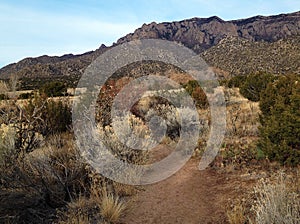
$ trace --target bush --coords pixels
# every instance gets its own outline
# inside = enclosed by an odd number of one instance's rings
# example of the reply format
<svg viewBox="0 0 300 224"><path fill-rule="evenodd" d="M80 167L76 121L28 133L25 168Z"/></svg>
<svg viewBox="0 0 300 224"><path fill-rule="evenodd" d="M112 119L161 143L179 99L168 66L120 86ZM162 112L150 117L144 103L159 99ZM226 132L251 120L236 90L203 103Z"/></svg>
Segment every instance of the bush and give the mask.
<svg viewBox="0 0 300 224"><path fill-rule="evenodd" d="M69 133L50 135L52 133L57 133L66 130L67 125L60 126L55 123L62 123L70 115L68 104L36 95L26 103L18 106L15 101L7 101L5 108L0 110L0 120L1 124L0 135L0 223L55 223L59 221L63 223L88 223L106 219L112 221L117 220L124 210L125 203L115 192L114 185L111 181L97 173L80 158L79 151L75 144L73 136ZM106 127L105 131L107 135L116 141L111 143L111 149L127 157L128 161L135 162L144 161L146 152L139 150L135 152L128 150L124 153L125 146L117 148L117 138ZM43 144L37 148L36 139L43 133ZM101 194L95 199L95 192L102 192L103 188L107 189L107 197ZM144 125L135 132L142 135L145 131ZM63 213L60 220L59 212ZM134 122L141 123L140 119Z"/></svg>
<svg viewBox="0 0 300 224"><path fill-rule="evenodd" d="M28 93L23 93L18 96L18 99L28 99L32 97L33 97L33 93L31 92L26 92Z"/></svg>
<svg viewBox="0 0 300 224"><path fill-rule="evenodd" d="M198 82L195 80L191 80L186 84L185 83L184 87L186 90L193 98L197 107L203 108L207 108L209 104L208 103L207 97L205 93L202 89Z"/></svg>
<svg viewBox="0 0 300 224"><path fill-rule="evenodd" d="M235 88L233 87L239 88L243 85L247 77L248 76L244 76L240 75L239 76L235 76L231 78L228 82L228 84L227 84L229 88Z"/></svg>
<svg viewBox="0 0 300 224"><path fill-rule="evenodd" d="M28 104L25 108L25 112L30 116L28 117L35 116L39 115L40 124L36 127L36 131L44 136L67 131L70 127L72 122L71 108L69 107L67 102L57 101L51 99L47 99L44 97L36 94L33 99L30 99Z"/></svg>
<svg viewBox="0 0 300 224"><path fill-rule="evenodd" d="M20 105L14 101L8 101L3 104L0 113L0 122L4 124L9 125L13 127L16 133L15 147L16 149L25 153L29 152L33 150L39 146L39 144L43 138L48 136L52 134L64 132L68 130L71 125L71 110L67 102L57 101L40 96L37 93L33 98L25 102Z"/></svg>
<svg viewBox="0 0 300 224"><path fill-rule="evenodd" d="M0 100L4 100L8 99L8 96L5 94L0 94Z"/></svg>
<svg viewBox="0 0 300 224"><path fill-rule="evenodd" d="M299 195L290 191L287 186L283 174L280 174L274 185L268 181L264 180L260 182L258 186L255 187L255 193L257 197L256 203L254 204L253 208L255 215L255 223L260 224L267 224L271 223L276 224L280 224L284 223L289 224L299 223L300 217L300 204Z"/></svg>
<svg viewBox="0 0 300 224"><path fill-rule="evenodd" d="M300 110L299 112L300 104L300 77L295 75L290 75L281 77L273 83L268 84L266 90L262 92L261 97L260 106L262 113L260 117L261 126L260 131L261 140L260 140L259 144L269 158L269 159L278 161L283 164L292 165L296 165L300 163Z"/></svg>
<svg viewBox="0 0 300 224"><path fill-rule="evenodd" d="M252 74L247 76L244 81L241 85L240 88L240 92L243 96L252 101L257 102L260 100L260 95L262 91L266 89L267 85L275 79L276 78L272 75L264 73L255 73L257 74Z"/></svg>
<svg viewBox="0 0 300 224"><path fill-rule="evenodd" d="M81 161L77 150L72 143L72 139L67 136L62 146L56 145L49 145L25 156L18 159L7 158L5 161L9 161L0 164L1 173L0 174L0 193L1 197L0 204L0 221L11 221L11 223L52 223L55 218L55 209L63 207L69 202L79 196L80 194L87 193L89 186L89 171L86 164Z"/></svg>
<svg viewBox="0 0 300 224"><path fill-rule="evenodd" d="M15 147L15 142L16 134L15 130L12 126L12 125L1 124L0 129L0 166L6 163L9 163L14 157L16 152Z"/></svg>
<svg viewBox="0 0 300 224"><path fill-rule="evenodd" d="M108 125L104 127L99 126L98 128L101 139L106 147L115 155L119 157L120 159L129 163L138 164L143 164L147 162L148 156L147 151L135 149L137 150L133 150L130 146L134 145L142 149L148 148L154 142L150 141L140 141L143 139L150 139L150 131L140 118L135 117L134 115L127 114L123 117L117 117L114 121L114 127ZM126 140L126 144L122 143L119 138ZM113 128L117 128L117 131Z"/></svg>
<svg viewBox="0 0 300 224"><path fill-rule="evenodd" d="M46 95L47 97L51 97L64 96L67 94L67 87L64 83L56 81L54 82L46 83L45 85L40 88L39 92Z"/></svg>

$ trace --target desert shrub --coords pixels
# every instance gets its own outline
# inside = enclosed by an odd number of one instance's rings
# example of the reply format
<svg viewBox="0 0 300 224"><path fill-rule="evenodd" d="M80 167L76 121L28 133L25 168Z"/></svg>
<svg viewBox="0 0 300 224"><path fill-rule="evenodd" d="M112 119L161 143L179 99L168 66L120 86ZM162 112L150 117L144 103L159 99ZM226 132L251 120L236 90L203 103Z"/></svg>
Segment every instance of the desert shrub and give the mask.
<svg viewBox="0 0 300 224"><path fill-rule="evenodd" d="M94 215L94 216L99 212L94 210L96 206L95 201L90 199L90 198L82 196L79 196L79 198L75 200L68 203L65 210L62 210L58 212L58 217L59 215L58 222L60 224L88 224L92 223L92 217L90 216ZM101 217L95 217L98 219ZM100 222L95 222L98 223L102 223Z"/></svg>
<svg viewBox="0 0 300 224"><path fill-rule="evenodd" d="M98 174L82 160L75 145L72 135L68 133L64 134L49 136L44 146L33 151L21 157L12 157L8 153L2 154L0 166L1 171L0 176L0 222L25 223L54 223L54 221L59 221L59 223L101 223L105 218L111 222L115 220L122 214L125 204L121 198L115 193L112 182ZM12 139L15 133L5 126L2 130L7 130L5 136L1 131L1 150L3 146L13 148L13 142L3 142L3 138L8 141L7 135L11 135ZM102 209L105 216L101 218ZM106 198L103 192L108 192Z"/></svg>
<svg viewBox="0 0 300 224"><path fill-rule="evenodd" d="M56 209L63 207L69 202L77 198L84 193L88 194L90 179L89 175L90 171L85 164L81 160L72 142L69 138L58 149L57 145L49 145L43 148L30 153L23 157L15 159L11 158L4 160L0 165L1 172L0 175L0 193L1 197L0 204L0 218L6 221L11 221L14 223L52 223L55 218Z"/></svg>
<svg viewBox="0 0 300 224"><path fill-rule="evenodd" d="M257 136L258 134L258 128L259 122L258 107L252 103L247 104L249 105L236 104L228 105L227 108L228 113L227 114L227 132L226 134L233 137L236 136L240 137L249 136Z"/></svg>
<svg viewBox="0 0 300 224"><path fill-rule="evenodd" d="M283 164L292 165L296 165L300 163L300 110L299 112L300 104L300 77L295 75L291 75L287 76L283 76L273 83L268 85L266 89L262 94L260 105L262 113L260 119L261 123L260 132L261 139L259 145L270 159L279 161Z"/></svg>
<svg viewBox="0 0 300 224"><path fill-rule="evenodd" d="M0 129L0 164L2 165L6 163L8 163L15 158L15 152L16 154L15 146L16 132L14 128L11 125L1 124Z"/></svg>
<svg viewBox="0 0 300 224"><path fill-rule="evenodd" d="M229 88L233 88L235 87L240 88L244 83L247 77L248 76L238 75L233 77L228 81L227 85Z"/></svg>
<svg viewBox="0 0 300 224"><path fill-rule="evenodd" d="M7 83L8 82L3 81L5 80L0 80L0 94L3 95L1 94L5 94L9 91L9 87Z"/></svg>
<svg viewBox="0 0 300 224"><path fill-rule="evenodd" d="M223 142L222 148L220 151L220 158L215 162L220 162L223 164L220 166L230 167L230 166L234 167L238 169L242 169L249 166L250 164L255 163L256 160L262 159L264 158L259 158L258 152L256 146L256 141L251 139L251 138L246 137L238 138L229 137L231 138L226 138L224 144ZM219 165L218 163L214 165Z"/></svg>
<svg viewBox="0 0 300 224"><path fill-rule="evenodd" d="M63 82L55 81L53 82L51 82L47 83L40 88L39 91L40 93L44 94L49 97L65 96L67 92L67 87Z"/></svg>
<svg viewBox="0 0 300 224"><path fill-rule="evenodd" d="M93 169L81 160L73 138L70 133L60 133L66 129L56 128L56 125L47 121L53 118L53 122L63 122L56 118L58 115L66 119L66 114L58 112L66 104L36 95L33 99L20 105L15 102L7 101L6 107L1 107L0 114L1 123L0 140L0 222L25 223L53 223L57 219L56 214L57 211L67 209L65 223L79 223L91 221L90 216L95 209L95 203L88 204L85 212L81 214L76 218L75 211L71 204L77 201L80 205L80 197L91 199L91 185L97 183L100 189L105 186L109 186L113 191L113 183L100 175L96 175ZM44 134L41 145L35 143L42 134ZM135 161L136 157L127 158ZM96 209L100 215L100 208ZM139 131L144 131L143 127ZM50 134L55 132L55 136Z"/></svg>
<svg viewBox="0 0 300 224"><path fill-rule="evenodd" d="M77 149L72 140L69 141L72 141L67 143L61 148L53 148L46 161L46 163L51 169L51 173L53 173L57 181L57 185L60 187L60 191L51 191L52 195L60 194L59 200L56 198L57 201L63 203L72 201L80 195L88 192L90 185L89 175L91 171L81 158Z"/></svg>
<svg viewBox="0 0 300 224"><path fill-rule="evenodd" d="M133 115L128 114L121 117L117 117L114 121L114 126L107 126L103 127L99 126L99 133L102 140L105 145L113 154L117 155L120 159L130 163L138 164L142 164L146 162L147 158L147 152L139 149L135 150L132 146L135 146L142 149L148 147L153 142L149 141L142 141L146 139L150 139L150 134L149 130L142 120L138 118ZM126 144L121 141L120 139L126 140ZM118 130L114 130L115 127Z"/></svg>
<svg viewBox="0 0 300 224"><path fill-rule="evenodd" d="M12 126L15 130L16 134L15 147L16 149L25 153L29 152L37 148L43 139L43 138L56 133L61 133L67 131L71 124L71 110L67 102L57 101L40 96L36 94L34 97L27 101L21 103L14 100L12 101L5 101L5 103L1 105L0 112L0 123ZM21 155L18 152L17 155Z"/></svg>
<svg viewBox="0 0 300 224"><path fill-rule="evenodd" d="M178 115L177 109L173 106L171 105L159 104L152 108L148 111L146 115L145 120L148 121L155 116L157 116L164 120L164 122L166 126L166 135L172 139L175 139L179 137L181 128L180 121ZM158 130L163 130L163 127L157 127ZM157 125L164 125L159 122Z"/></svg>
<svg viewBox="0 0 300 224"><path fill-rule="evenodd" d="M8 96L5 94L0 94L0 100L4 100L8 99Z"/></svg>
<svg viewBox="0 0 300 224"><path fill-rule="evenodd" d="M31 92L26 92L28 93L23 93L18 96L18 99L28 99L32 97L33 97L33 93Z"/></svg>
<svg viewBox="0 0 300 224"><path fill-rule="evenodd" d="M62 102L61 100L57 101L52 99L48 99L42 96L36 94L34 98L29 100L28 104L24 108L26 114L30 117L34 115L39 116L39 120L40 124L37 127L37 132L45 136L53 134L67 131L71 124L72 120L71 109L67 102Z"/></svg>
<svg viewBox="0 0 300 224"><path fill-rule="evenodd" d="M258 73L254 74L248 75L240 87L240 92L243 96L252 101L256 102L260 100L260 95L263 90L267 88L268 83L272 82L275 78L274 76L266 73Z"/></svg>
<svg viewBox="0 0 300 224"><path fill-rule="evenodd" d="M271 223L276 224L283 224L281 223L292 224L299 223L300 217L300 204L299 195L289 190L286 183L286 179L282 173L278 175L277 180L273 183L267 180L263 180L255 187L254 191L257 199L252 209L253 209L255 216L255 223L260 224L267 224Z"/></svg>
<svg viewBox="0 0 300 224"><path fill-rule="evenodd" d="M6 101L2 106L0 110L0 121L2 124L13 128L15 132L15 140L14 145L16 150L19 151L14 156L19 156L21 151L28 152L32 150L37 144L40 136L36 133L35 129L39 124L38 117L31 117L27 115L29 114L24 113L24 108L16 103L15 101Z"/></svg>
<svg viewBox="0 0 300 224"><path fill-rule="evenodd" d="M161 131L165 130L165 136L171 138L169 139L176 140L179 136L180 138L181 127L181 123L186 124L186 123L190 123L191 124L190 128L191 131L193 126L192 122L196 122L197 118L193 115L195 115L195 111L192 109L187 107L177 108L176 107L172 105L159 104L149 109L149 110L145 116L145 122L149 122L150 121L155 122L151 125L155 125L155 129L157 130L161 130ZM162 133L157 133L160 134L164 134Z"/></svg>
<svg viewBox="0 0 300 224"><path fill-rule="evenodd" d="M190 81L184 85L184 87L189 94L191 95L194 100L197 107L202 108L207 108L208 106L208 102L207 97L205 93L199 84L196 80L192 80Z"/></svg>

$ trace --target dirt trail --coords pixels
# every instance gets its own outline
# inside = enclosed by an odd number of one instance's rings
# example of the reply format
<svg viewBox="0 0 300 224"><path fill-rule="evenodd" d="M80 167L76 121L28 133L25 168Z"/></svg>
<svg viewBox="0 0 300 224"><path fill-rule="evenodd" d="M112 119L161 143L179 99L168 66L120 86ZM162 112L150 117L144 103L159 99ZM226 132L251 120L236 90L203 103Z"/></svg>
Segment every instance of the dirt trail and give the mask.
<svg viewBox="0 0 300 224"><path fill-rule="evenodd" d="M135 198L133 204L133 208L121 221L121 223L128 224L172 224L176 223L185 224L190 224L227 223L226 218L226 212L225 205L229 198L234 198L237 193L240 189L241 182L233 179L230 176L219 173L211 168L204 171L197 170L198 160L190 160L181 170L171 177L163 181L156 184L145 186L145 190L138 193Z"/></svg>

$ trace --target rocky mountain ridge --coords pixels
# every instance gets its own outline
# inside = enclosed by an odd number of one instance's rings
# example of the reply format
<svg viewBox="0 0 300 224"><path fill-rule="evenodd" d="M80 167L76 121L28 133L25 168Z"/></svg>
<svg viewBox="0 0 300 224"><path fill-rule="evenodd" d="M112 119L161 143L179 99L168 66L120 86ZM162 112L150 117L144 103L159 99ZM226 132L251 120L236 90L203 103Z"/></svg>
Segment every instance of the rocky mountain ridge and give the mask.
<svg viewBox="0 0 300 224"><path fill-rule="evenodd" d="M225 21L215 16L208 18L194 18L176 22L155 23L145 24L134 32L121 38L115 43L111 47L136 39L156 38L179 42L188 47L201 54L208 63L213 66L231 72L227 67L222 66L221 55L217 56L216 53L221 48L226 49L223 44L228 42L228 46L232 46L230 37L239 38L247 42L243 49L247 48L250 53L253 51L257 43L265 42L266 50L270 44L282 40L284 41L290 38L297 38L300 34L300 12L287 14L282 14L274 16L257 16L246 19ZM15 74L22 78L33 79L37 77L46 77L50 78L59 77L80 77L86 67L98 56L110 48L102 45L97 50L80 55L74 55L70 54L59 57L55 57L43 56L35 58L26 58L17 63L11 64L0 69L0 79L8 79L11 74ZM236 54L231 59L238 57L241 52L237 51L232 51ZM265 51L259 51L260 53L265 54ZM242 63L238 66L245 66ZM281 73L278 70L274 72ZM222 45L222 40L225 40ZM281 52L278 52L279 56Z"/></svg>
<svg viewBox="0 0 300 224"><path fill-rule="evenodd" d="M300 12L289 14L282 14L274 16L257 16L247 19L225 21L215 16L208 18L194 18L178 22L164 23L157 24L154 22L148 25L144 24L141 28L137 29L134 33L129 34L117 41L117 44L119 44L137 39L149 38L164 39L179 42L199 53L219 43L219 41L229 36L234 37L240 37L252 41L263 41L272 42L289 37L289 36L300 35Z"/></svg>

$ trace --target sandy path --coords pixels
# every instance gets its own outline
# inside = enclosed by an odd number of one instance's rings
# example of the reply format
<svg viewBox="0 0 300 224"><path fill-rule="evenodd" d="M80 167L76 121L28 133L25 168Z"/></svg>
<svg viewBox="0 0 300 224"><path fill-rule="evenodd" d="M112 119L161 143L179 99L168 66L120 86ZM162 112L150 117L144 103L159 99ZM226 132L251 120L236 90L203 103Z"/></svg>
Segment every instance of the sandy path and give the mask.
<svg viewBox="0 0 300 224"><path fill-rule="evenodd" d="M121 221L121 223L128 224L172 224L177 223L184 224L227 223L226 216L225 204L228 199L234 197L234 192L237 188L230 178L223 175L210 168L204 171L197 170L198 160L191 160L178 172L171 177L161 182L151 185L145 186L145 190L138 193L135 198L133 204L133 208Z"/></svg>

